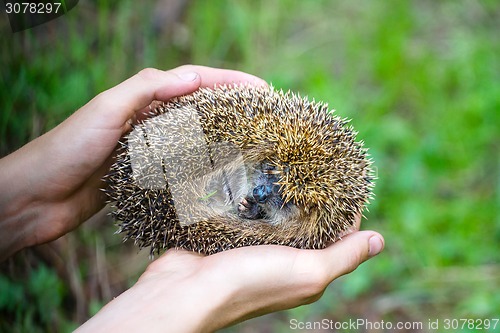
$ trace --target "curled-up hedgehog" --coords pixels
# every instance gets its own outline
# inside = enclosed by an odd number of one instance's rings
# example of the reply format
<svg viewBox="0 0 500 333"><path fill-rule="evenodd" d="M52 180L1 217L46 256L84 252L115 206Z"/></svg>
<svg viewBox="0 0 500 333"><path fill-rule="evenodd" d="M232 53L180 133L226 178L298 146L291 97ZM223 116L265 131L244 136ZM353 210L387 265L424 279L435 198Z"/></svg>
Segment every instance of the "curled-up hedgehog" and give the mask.
<svg viewBox="0 0 500 333"><path fill-rule="evenodd" d="M373 176L370 160L362 142L356 140L356 133L346 120L334 115L326 104L314 102L289 92L276 91L272 88L235 85L200 90L190 95L175 98L152 109L150 118L136 125L122 141L120 151L106 178L106 189L113 215L126 239L132 239L140 248L149 246L153 254L169 248L179 248L210 254L237 247L266 244L281 244L299 248L318 249L325 247L353 229L356 220L372 196Z"/></svg>

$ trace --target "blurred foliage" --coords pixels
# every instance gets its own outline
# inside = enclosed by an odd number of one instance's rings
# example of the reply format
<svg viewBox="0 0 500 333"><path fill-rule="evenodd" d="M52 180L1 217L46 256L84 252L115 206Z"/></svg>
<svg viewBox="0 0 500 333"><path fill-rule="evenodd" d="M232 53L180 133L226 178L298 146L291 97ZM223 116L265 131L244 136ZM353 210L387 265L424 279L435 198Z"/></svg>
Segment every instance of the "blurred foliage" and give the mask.
<svg viewBox="0 0 500 333"><path fill-rule="evenodd" d="M261 76L278 88L289 89L329 103L341 117L349 117L370 151L378 171L376 196L363 227L378 230L386 237L386 251L351 274L335 282L317 303L243 323L227 331L288 331L290 318L301 320L364 318L391 320L420 320L426 323L429 318L491 318L500 316L500 252L500 51L500 3L496 1L284 1L162 1L146 4L135 1L82 1L76 8L57 20L24 32L12 34L6 22L1 23L0 155L4 155L53 127L101 91L117 84L145 67L170 68L187 63L238 69ZM64 303L74 300L73 289L47 265L28 267L23 278L0 276L0 330L13 331L68 330L80 320L64 308ZM103 244L107 260L102 267L127 273L112 293L131 284L144 267L145 263L123 270L115 268L125 254L123 248L102 235L112 233L112 228L93 225L80 228L76 233L81 246L90 248L76 257L82 284L91 276L97 260L95 244ZM85 314L94 313L109 299L101 295L86 302Z"/></svg>
<svg viewBox="0 0 500 333"><path fill-rule="evenodd" d="M21 283L0 275L0 289L2 292L0 295L0 311L12 314L11 321L0 321L0 331L5 332L41 332L56 331L60 329L65 329L76 328L76 326L60 315L63 310L63 299L67 290L64 285L55 272L44 265L41 265L31 271L27 279Z"/></svg>

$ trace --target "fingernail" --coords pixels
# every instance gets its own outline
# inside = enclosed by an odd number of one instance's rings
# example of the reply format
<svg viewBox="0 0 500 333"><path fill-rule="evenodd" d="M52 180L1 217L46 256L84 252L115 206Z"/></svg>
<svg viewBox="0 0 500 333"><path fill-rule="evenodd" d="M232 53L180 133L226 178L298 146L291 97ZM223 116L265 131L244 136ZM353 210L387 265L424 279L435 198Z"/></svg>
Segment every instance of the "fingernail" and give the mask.
<svg viewBox="0 0 500 333"><path fill-rule="evenodd" d="M185 72L187 73L182 73L178 74L178 77L182 80L190 82L195 80L198 76L199 75L195 72Z"/></svg>
<svg viewBox="0 0 500 333"><path fill-rule="evenodd" d="M369 257L371 257L375 256L381 252L383 248L383 242L381 238L377 236L372 236L369 240Z"/></svg>

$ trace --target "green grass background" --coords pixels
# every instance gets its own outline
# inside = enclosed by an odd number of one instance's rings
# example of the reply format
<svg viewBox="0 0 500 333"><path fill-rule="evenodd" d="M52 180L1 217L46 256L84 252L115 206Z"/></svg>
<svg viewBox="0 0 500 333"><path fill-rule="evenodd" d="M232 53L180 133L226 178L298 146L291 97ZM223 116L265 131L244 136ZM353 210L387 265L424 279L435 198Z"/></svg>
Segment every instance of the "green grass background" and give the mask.
<svg viewBox="0 0 500 333"><path fill-rule="evenodd" d="M5 14L0 23L1 88L0 95L0 155L5 155L56 125L98 93L130 77L144 67L171 68L187 63L237 69L258 75L279 88L290 89L328 103L341 117L349 117L370 150L377 169L376 200L371 204L362 228L379 230L386 238L386 251L351 274L333 283L317 303L251 320L227 330L231 332L289 332L289 319L308 321L328 318L336 321L363 318L375 321L423 321L439 318L500 318L500 93L500 1L276 1L185 1L185 10L174 19L160 19L160 13L173 13L173 6L129 0L82 1L72 11L57 20L21 33L11 34ZM147 264L146 256L137 255L133 247L121 245L110 221L100 217L52 245L25 251L0 266L0 331L15 332L69 331L134 281Z"/></svg>

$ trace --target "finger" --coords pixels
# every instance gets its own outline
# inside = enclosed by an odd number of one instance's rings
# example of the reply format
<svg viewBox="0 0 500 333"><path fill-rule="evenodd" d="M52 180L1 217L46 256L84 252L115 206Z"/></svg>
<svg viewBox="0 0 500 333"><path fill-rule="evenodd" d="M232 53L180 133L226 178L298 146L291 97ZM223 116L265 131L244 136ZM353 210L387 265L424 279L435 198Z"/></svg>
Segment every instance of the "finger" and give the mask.
<svg viewBox="0 0 500 333"><path fill-rule="evenodd" d="M102 93L95 98L96 109L101 111L103 107L107 109L107 122L113 126L122 126L138 112L140 118L144 118L142 114L154 100L166 101L174 97L191 93L200 87L213 87L217 84L246 83L260 86L268 84L258 77L238 71L212 68L202 66L186 65L167 71L163 71L152 68L147 68L120 84ZM113 120L113 124L109 123Z"/></svg>
<svg viewBox="0 0 500 333"><path fill-rule="evenodd" d="M322 251L323 255L324 264L328 271L327 273L330 281L332 281L340 276L350 273L357 268L360 264L381 252L385 245L383 237L379 233L372 231L358 231L360 232L355 232L345 237Z"/></svg>
<svg viewBox="0 0 500 333"><path fill-rule="evenodd" d="M189 70L184 71L180 70L176 72L168 71L163 71L151 68L147 68L118 85L98 95L92 102L96 115L105 115L107 123L112 126L121 126L134 116L135 112L142 109L151 104L152 100L166 100L176 96L187 94L196 90L201 85L201 78L197 73Z"/></svg>
<svg viewBox="0 0 500 333"><path fill-rule="evenodd" d="M206 67L205 66L185 65L171 70L170 72L180 76L183 73L189 73L193 72L198 74L201 79L200 87L211 88L215 87L217 85L230 84L247 83L256 86L267 86L267 83L263 80L253 75L238 71ZM161 103L154 102L136 112L136 119L132 122L135 124L138 122L148 118L152 110L161 105ZM166 101L174 96L164 95L159 91L157 100Z"/></svg>
<svg viewBox="0 0 500 333"><path fill-rule="evenodd" d="M259 86L268 86L267 82L256 76L246 73L234 70L221 69L202 66L190 65L185 65L172 70L170 70L174 73L188 71L192 71L198 73L201 78L201 87L205 87L212 88L217 85L240 83L248 83L252 85Z"/></svg>

